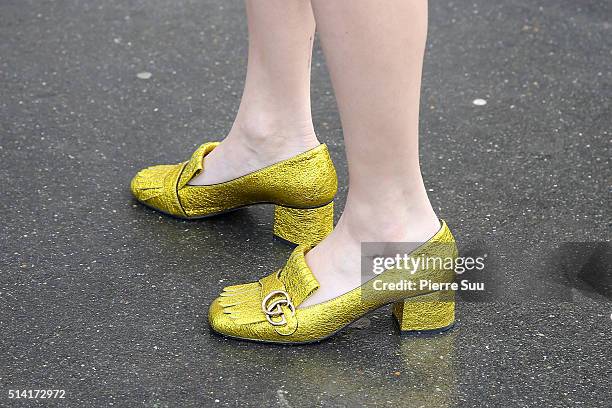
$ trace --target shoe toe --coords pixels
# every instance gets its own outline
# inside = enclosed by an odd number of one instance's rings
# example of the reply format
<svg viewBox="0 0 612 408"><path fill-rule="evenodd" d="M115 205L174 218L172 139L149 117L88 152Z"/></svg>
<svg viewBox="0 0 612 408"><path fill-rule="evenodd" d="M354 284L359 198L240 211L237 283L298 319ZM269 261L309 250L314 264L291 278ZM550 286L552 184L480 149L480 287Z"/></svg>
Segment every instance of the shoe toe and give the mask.
<svg viewBox="0 0 612 408"><path fill-rule="evenodd" d="M130 185L132 193L136 199L149 205L156 207L154 203L154 199L162 194L164 180L166 176L176 165L158 165L156 166L148 167L138 172L131 181Z"/></svg>
<svg viewBox="0 0 612 408"><path fill-rule="evenodd" d="M222 298L216 298L210 306L208 316L210 327L215 331L221 334L234 337L243 337L242 333L243 329L242 325L237 323L235 318L232 317L231 313L226 313L226 312L220 302Z"/></svg>
<svg viewBox="0 0 612 408"><path fill-rule="evenodd" d="M208 320L212 329L217 332L231 337L247 339L260 340L268 338L274 334L274 330L266 321L265 316L261 310L260 283L256 282L226 287L221 295L213 301L209 309Z"/></svg>

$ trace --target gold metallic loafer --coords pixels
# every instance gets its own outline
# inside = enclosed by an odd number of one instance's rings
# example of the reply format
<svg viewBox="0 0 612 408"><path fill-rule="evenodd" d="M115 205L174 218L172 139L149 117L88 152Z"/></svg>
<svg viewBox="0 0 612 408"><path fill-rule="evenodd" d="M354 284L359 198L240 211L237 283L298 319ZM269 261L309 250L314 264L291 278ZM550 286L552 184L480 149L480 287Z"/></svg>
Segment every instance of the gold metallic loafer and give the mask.
<svg viewBox="0 0 612 408"><path fill-rule="evenodd" d="M413 273L403 269L388 269L351 291L323 303L301 308L300 304L319 288L319 283L305 262L305 255L312 245L301 245L294 250L284 268L256 282L226 287L218 298L211 305L209 311L209 325L218 333L235 338L274 343L306 343L320 341L332 335L369 312L388 304L393 304L392 310L402 332L418 332L443 331L453 326L455 308L454 291L448 288L455 278L453 267L446 262L433 262L429 266L424 262ZM443 220L440 229L429 241L410 253L410 258L429 257L433 259L453 259L453 265L457 255L457 248L452 234ZM420 280L430 283L423 287ZM415 282L410 290L408 282Z"/></svg>
<svg viewBox="0 0 612 408"><path fill-rule="evenodd" d="M254 204L275 204L274 234L294 244L317 243L331 232L333 225L333 199L337 190L337 176L326 146L322 144L315 148L288 159L238 178L219 184L200 186L192 186L187 183L204 169L205 156L213 150L219 143L211 142L202 145L194 152L190 160L172 165L158 165L141 170L131 181L131 191L138 201L154 209L173 216L186 219L195 219L208 217Z"/></svg>

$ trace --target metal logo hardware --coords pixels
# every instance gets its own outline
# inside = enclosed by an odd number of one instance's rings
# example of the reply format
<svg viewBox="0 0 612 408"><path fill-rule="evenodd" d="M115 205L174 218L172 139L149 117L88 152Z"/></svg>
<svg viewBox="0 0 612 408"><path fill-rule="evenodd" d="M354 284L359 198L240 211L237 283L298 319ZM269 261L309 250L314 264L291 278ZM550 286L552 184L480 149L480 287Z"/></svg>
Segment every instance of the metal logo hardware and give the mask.
<svg viewBox="0 0 612 408"><path fill-rule="evenodd" d="M284 291L280 290L276 290L269 293L262 301L262 309L266 316L266 318L271 325L276 326L284 326L287 322L286 318L281 306L286 306L290 309L292 318L295 314L295 308L289 297L288 293ZM268 304L268 302L274 295L281 295L284 297L273 301ZM271 319L274 317L279 317L283 318L279 321L275 321Z"/></svg>

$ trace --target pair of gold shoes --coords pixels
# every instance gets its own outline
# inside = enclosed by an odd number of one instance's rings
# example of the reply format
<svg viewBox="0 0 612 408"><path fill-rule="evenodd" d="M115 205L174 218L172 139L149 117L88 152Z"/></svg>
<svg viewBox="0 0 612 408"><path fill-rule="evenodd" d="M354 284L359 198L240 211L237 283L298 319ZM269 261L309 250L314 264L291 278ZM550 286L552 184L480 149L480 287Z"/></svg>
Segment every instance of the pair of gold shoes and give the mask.
<svg viewBox="0 0 612 408"><path fill-rule="evenodd" d="M231 337L265 342L288 343L305 343L319 341L332 335L369 312L389 304L402 332L443 331L454 324L454 292L450 290L432 290L432 285L454 282L454 271L448 263L420 267L409 273L399 268L388 269L349 292L325 302L301 308L301 304L320 287L305 260L305 254L333 230L333 200L337 190L337 176L325 144L286 160L227 182L203 186L192 186L187 183L204 169L206 157L219 143L205 143L194 152L190 160L172 165L158 165L141 170L131 181L132 194L142 203L161 212L181 218L194 219L207 217L255 204L275 204L274 235L298 245L283 268L255 282L226 287L209 308L209 323L214 331ZM453 236L443 220L440 230L427 242L409 255L414 258L422 257L456 258L457 250ZM425 287L421 282L430 282Z"/></svg>

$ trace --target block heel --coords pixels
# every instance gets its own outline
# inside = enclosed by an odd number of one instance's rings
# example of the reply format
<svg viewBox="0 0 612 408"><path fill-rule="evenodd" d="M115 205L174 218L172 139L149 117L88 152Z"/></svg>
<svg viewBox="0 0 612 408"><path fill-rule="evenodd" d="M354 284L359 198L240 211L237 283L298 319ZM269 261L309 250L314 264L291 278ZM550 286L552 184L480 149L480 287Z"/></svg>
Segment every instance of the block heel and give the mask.
<svg viewBox="0 0 612 408"><path fill-rule="evenodd" d="M394 303L392 308L393 314L397 321L402 334L407 333L430 333L442 332L450 328L454 325L455 317L455 296L454 291L439 291L409 298L403 301Z"/></svg>
<svg viewBox="0 0 612 408"><path fill-rule="evenodd" d="M286 207L275 205L274 230L274 235L279 237L294 244L317 244L331 232L333 228L333 201L328 204L320 207L307 209Z"/></svg>

